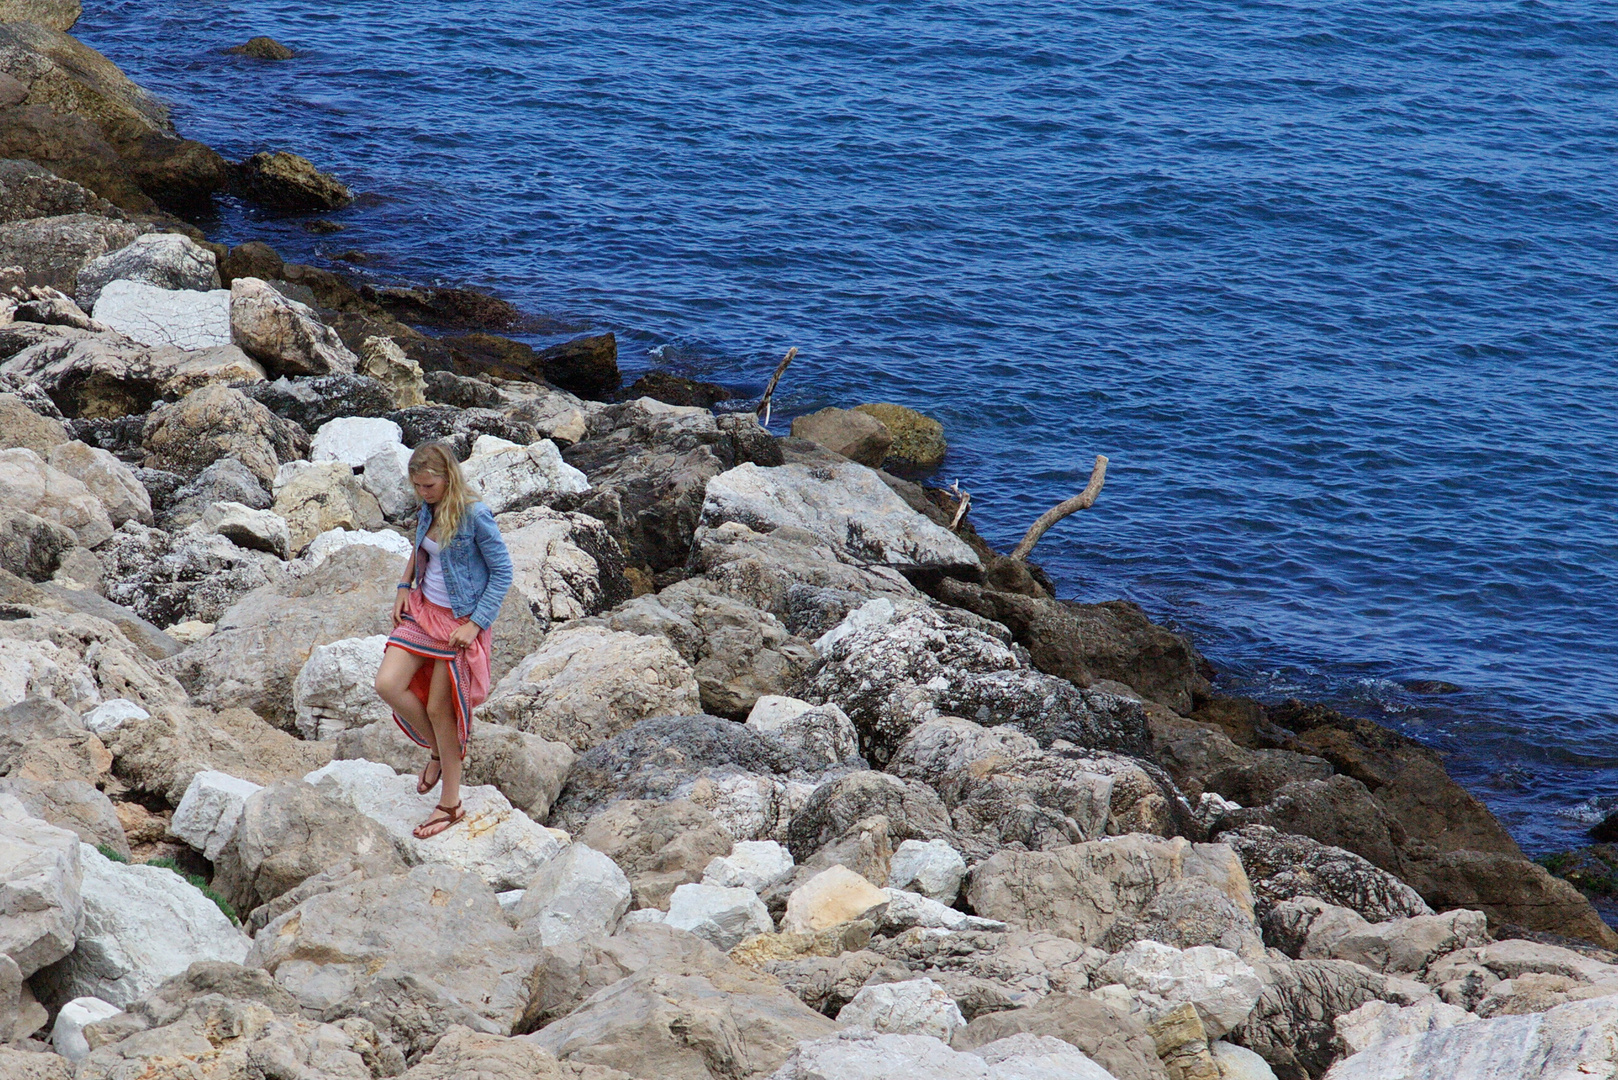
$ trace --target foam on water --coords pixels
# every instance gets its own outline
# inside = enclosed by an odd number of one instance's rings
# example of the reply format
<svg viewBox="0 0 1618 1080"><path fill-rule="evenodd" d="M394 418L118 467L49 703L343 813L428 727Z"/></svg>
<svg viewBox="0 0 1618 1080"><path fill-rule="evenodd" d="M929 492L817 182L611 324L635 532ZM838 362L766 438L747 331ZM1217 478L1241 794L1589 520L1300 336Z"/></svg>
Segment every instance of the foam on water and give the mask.
<svg viewBox="0 0 1618 1080"><path fill-rule="evenodd" d="M226 201L210 230L219 239L268 238L286 257L321 262L351 248L372 254L365 274L487 284L566 333L614 328L630 371L658 362L756 391L787 345L801 347L776 416L869 399L911 403L943 419L953 447L943 475L972 491L978 528L1008 546L1037 513L1081 484L1097 451L1113 460L1098 506L1052 531L1037 552L1070 597L1128 596L1190 631L1240 692L1318 697L1389 722L1453 753L1452 766L1533 850L1567 844L1575 827L1550 811L1618 791L1618 468L1618 169L1618 22L1609 3L1422 0L1400 4L1169 0L1086 8L1058 2L716 5L696 2L396 3L227 0L207 6L127 0L88 11L78 32L174 104L181 130L238 158L264 147L301 151L366 193L330 238ZM222 47L269 33L302 52L286 64L224 56ZM1421 696L1402 689L1413 678L1457 683L1460 693Z"/></svg>

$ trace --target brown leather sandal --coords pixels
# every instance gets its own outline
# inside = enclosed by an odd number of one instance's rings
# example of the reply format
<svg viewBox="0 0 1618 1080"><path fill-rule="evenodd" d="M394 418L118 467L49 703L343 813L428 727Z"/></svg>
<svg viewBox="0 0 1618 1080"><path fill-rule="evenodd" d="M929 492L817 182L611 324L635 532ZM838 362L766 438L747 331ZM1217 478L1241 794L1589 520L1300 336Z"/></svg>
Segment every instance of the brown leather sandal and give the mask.
<svg viewBox="0 0 1618 1080"><path fill-rule="evenodd" d="M439 835L463 819L465 815L462 802L458 801L453 807L437 806L434 813L427 820L415 827L413 834L417 839L424 840Z"/></svg>
<svg viewBox="0 0 1618 1080"><path fill-rule="evenodd" d="M417 789L419 794L426 794L436 785L442 777L441 759L439 755L432 754L428 763L424 766L418 779ZM429 771L436 762L439 766L439 773L437 777L430 781L426 778Z"/></svg>

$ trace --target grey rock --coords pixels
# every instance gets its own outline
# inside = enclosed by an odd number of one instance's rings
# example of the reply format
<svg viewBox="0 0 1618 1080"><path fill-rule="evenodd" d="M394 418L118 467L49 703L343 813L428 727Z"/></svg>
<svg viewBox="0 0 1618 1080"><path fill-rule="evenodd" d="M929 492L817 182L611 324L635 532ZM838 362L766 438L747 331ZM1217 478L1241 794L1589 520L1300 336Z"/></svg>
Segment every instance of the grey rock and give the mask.
<svg viewBox="0 0 1618 1080"><path fill-rule="evenodd" d="M1300 897L1309 897L1352 910L1371 922L1431 914L1432 910L1410 886L1355 854L1299 835L1283 833L1263 825L1252 825L1218 834L1217 841L1231 846L1237 852L1247 872L1261 915L1274 905Z"/></svg>
<svg viewBox="0 0 1618 1080"><path fill-rule="evenodd" d="M34 411L22 397L12 393L0 393L0 448L24 447L44 457L48 457L51 448L68 440L69 436L60 420ZM0 162L0 167L7 163Z"/></svg>
<svg viewBox="0 0 1618 1080"><path fill-rule="evenodd" d="M115 528L131 520L151 525L153 513L149 494L131 469L107 451L76 441L67 441L52 447L46 457L50 466L80 481L100 500Z"/></svg>
<svg viewBox="0 0 1618 1080"><path fill-rule="evenodd" d="M300 427L280 419L233 388L214 385L194 391L177 403L156 408L148 417L141 437L147 453L144 463L147 468L164 468L193 478L222 457L235 457L265 484L274 477L282 462L307 456L308 441Z"/></svg>
<svg viewBox="0 0 1618 1080"><path fill-rule="evenodd" d="M895 851L886 884L888 888L915 892L945 904L953 904L958 895L966 873L966 863L960 853L943 840L905 839Z"/></svg>
<svg viewBox="0 0 1618 1080"><path fill-rule="evenodd" d="M27 580L37 582L48 581L61 565L65 556L77 546L78 540L73 531L65 526L25 511L0 508L0 568Z"/></svg>
<svg viewBox="0 0 1618 1080"><path fill-rule="evenodd" d="M189 481L183 481L172 490L166 499L154 499L161 526L171 530L179 530L199 520L208 507L218 502L234 502L259 510L268 509L273 501L262 480L236 457L220 457ZM141 474L149 475L154 470L141 470Z"/></svg>
<svg viewBox="0 0 1618 1080"><path fill-rule="evenodd" d="M958 1007L946 992L929 978L865 986L838 1013L838 1021L846 1026L884 1033L931 1036L946 1043L966 1022Z"/></svg>
<svg viewBox="0 0 1618 1080"><path fill-rule="evenodd" d="M773 933L774 923L763 903L751 889L687 882L675 888L669 898L667 914L663 925L690 932L723 950L730 950L753 935Z"/></svg>
<svg viewBox="0 0 1618 1080"><path fill-rule="evenodd" d="M1324 960L1272 961L1258 968L1265 986L1249 1018L1230 1033L1227 1040L1258 1052L1280 1076L1321 1076L1341 1053L1334 1041L1334 1020L1375 999L1408 1004L1405 990L1394 981L1347 961Z"/></svg>
<svg viewBox="0 0 1618 1080"><path fill-rule="evenodd" d="M157 708L148 718L125 721L106 737L114 758L118 777L136 791L158 795L171 805L178 805L197 773L209 769L263 785L304 774L330 761L331 744L306 742L279 731L246 709L228 708L215 712L207 709Z"/></svg>
<svg viewBox="0 0 1618 1080"><path fill-rule="evenodd" d="M886 817L891 840L951 840L954 834L944 805L930 788L883 773L859 770L827 781L814 789L807 803L792 817L787 842L795 860L803 863L825 844L848 831L855 823L878 814Z"/></svg>
<svg viewBox="0 0 1618 1080"><path fill-rule="evenodd" d="M763 736L774 739L808 757L834 765L858 760L858 733L845 713L834 704L817 706L781 695L762 695L753 704L746 721L748 727Z"/></svg>
<svg viewBox="0 0 1618 1080"><path fill-rule="evenodd" d="M547 862L529 882L511 914L521 930L536 936L545 947L611 934L631 905L630 881L612 859L583 843L572 843Z"/></svg>
<svg viewBox="0 0 1618 1080"><path fill-rule="evenodd" d="M0 843L0 894L5 898L4 915L0 917L0 953L11 960L22 979L31 976L37 971L71 953L85 922L81 895L83 874L78 835L33 816L15 797L0 794L0 819L5 822L4 841Z"/></svg>
<svg viewBox="0 0 1618 1080"><path fill-rule="evenodd" d="M532 425L514 420L497 411L486 409L459 409L451 407L425 405L389 412L387 417L400 425L406 445L413 448L429 440L443 441L451 447L459 460L466 461L471 455L475 440L482 435L490 435L525 447L538 438Z"/></svg>
<svg viewBox="0 0 1618 1080"><path fill-rule="evenodd" d="M94 846L105 846L127 859L130 855L128 840L111 802L105 794L86 781L75 779L39 781L17 776L0 777L0 793L15 797L32 816L77 834L81 842Z"/></svg>
<svg viewBox="0 0 1618 1080"><path fill-rule="evenodd" d="M150 350L117 332L91 333L64 327L53 327L0 364L0 374L14 387L33 387L45 394L64 414L81 419L71 434L110 449L121 450L122 432L113 432L115 445L89 438L84 425L98 421L103 423L146 412L159 395L164 375L152 362Z"/></svg>
<svg viewBox="0 0 1618 1080"><path fill-rule="evenodd" d="M1122 1011L1103 1001L1083 994L1054 994L1029 1007L979 1016L953 1037L952 1045L961 1051L984 1047L1020 1034L1042 1035L1057 1038L1077 1048L1119 1080L1168 1080L1170 1075L1158 1057L1153 1041L1140 1017Z"/></svg>
<svg viewBox="0 0 1618 1080"><path fill-rule="evenodd" d="M114 279L141 282L164 289L203 291L220 289L220 284L215 255L183 235L175 233L150 233L136 238L126 246L90 261L79 271L75 298L81 308L88 312L94 307L102 289Z"/></svg>
<svg viewBox="0 0 1618 1080"><path fill-rule="evenodd" d="M197 524L202 531L222 536L240 548L266 552L282 559L290 558L290 532L287 522L272 511L255 509L239 503L222 502L211 505L205 512Z"/></svg>
<svg viewBox="0 0 1618 1080"><path fill-rule="evenodd" d="M733 839L705 808L681 799L664 802L627 799L613 803L593 816L578 835L578 840L610 857L628 875L637 907L668 908L670 894L679 886L704 880L705 872L714 859L731 853Z"/></svg>
<svg viewBox="0 0 1618 1080"><path fill-rule="evenodd" d="M52 467L31 450L15 448L0 451L0 498L10 507L61 525L72 531L82 546L97 547L112 535L112 523L102 503L87 486L75 478Z"/></svg>
<svg viewBox="0 0 1618 1080"><path fill-rule="evenodd" d="M294 422L312 435L331 420L340 417L381 417L393 412L396 408L389 388L371 376L348 373L290 377L285 375L244 389L244 393L278 416Z"/></svg>
<svg viewBox="0 0 1618 1080"><path fill-rule="evenodd" d="M24 272L22 284L50 286L70 295L74 292L79 271L94 259L129 244L141 233L141 228L128 222L90 213L69 213L0 224L0 265L21 267Z"/></svg>
<svg viewBox="0 0 1618 1080"><path fill-rule="evenodd" d="M150 623L166 627L192 620L216 624L233 605L252 591L286 583L289 577L278 555L237 544L229 537L199 530L171 533L127 522L101 550L108 600L126 607Z"/></svg>
<svg viewBox="0 0 1618 1080"><path fill-rule="evenodd" d="M115 219L122 218L122 212L93 192L30 161L18 159L0 160L0 221L8 222L44 218L76 213L87 213ZM42 5L8 0L8 5L25 8L58 6L54 3ZM59 5L64 9L76 9L78 5L69 1ZM66 30L71 27L58 25L57 29Z"/></svg>
<svg viewBox="0 0 1618 1080"><path fill-rule="evenodd" d="M624 555L603 523L582 513L565 513L538 506L500 515L497 520L513 561L513 587L527 598L536 618L542 625L595 615L630 598L631 589L624 575Z"/></svg>

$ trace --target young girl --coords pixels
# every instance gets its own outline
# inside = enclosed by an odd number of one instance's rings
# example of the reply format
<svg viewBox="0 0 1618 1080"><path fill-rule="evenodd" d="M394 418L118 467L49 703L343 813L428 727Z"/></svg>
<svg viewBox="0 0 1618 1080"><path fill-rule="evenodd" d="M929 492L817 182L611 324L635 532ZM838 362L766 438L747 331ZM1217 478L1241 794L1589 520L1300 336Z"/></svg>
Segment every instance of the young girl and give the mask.
<svg viewBox="0 0 1618 1080"><path fill-rule="evenodd" d="M413 831L418 840L436 836L464 818L459 789L472 721L472 709L486 699L490 686L491 628L513 578L510 557L488 506L473 499L451 448L440 442L426 442L414 451L408 465L410 479L421 502L415 546L393 608L393 629L374 685L378 694L392 708L396 722L413 741L432 752L418 780L418 792L425 795L442 778L442 795L434 812Z"/></svg>

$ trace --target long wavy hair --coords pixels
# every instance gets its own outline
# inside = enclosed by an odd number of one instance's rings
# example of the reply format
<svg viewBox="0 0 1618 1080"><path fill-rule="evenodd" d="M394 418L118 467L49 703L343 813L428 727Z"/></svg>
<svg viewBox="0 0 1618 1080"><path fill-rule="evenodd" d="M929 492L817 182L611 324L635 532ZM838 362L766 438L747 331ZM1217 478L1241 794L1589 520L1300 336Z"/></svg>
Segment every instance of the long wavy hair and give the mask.
<svg viewBox="0 0 1618 1080"><path fill-rule="evenodd" d="M446 485L445 493L433 510L433 521L438 543L446 544L453 539L467 510L475 500L475 495L466 481L452 449L445 442L431 441L422 444L416 448L409 459L408 472L410 476L425 475L444 478Z"/></svg>

